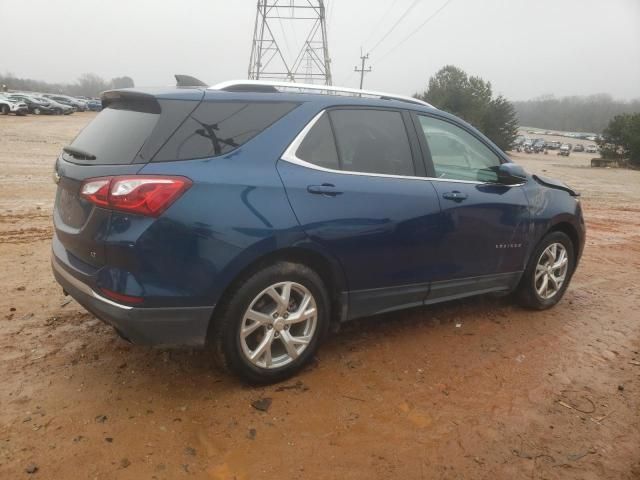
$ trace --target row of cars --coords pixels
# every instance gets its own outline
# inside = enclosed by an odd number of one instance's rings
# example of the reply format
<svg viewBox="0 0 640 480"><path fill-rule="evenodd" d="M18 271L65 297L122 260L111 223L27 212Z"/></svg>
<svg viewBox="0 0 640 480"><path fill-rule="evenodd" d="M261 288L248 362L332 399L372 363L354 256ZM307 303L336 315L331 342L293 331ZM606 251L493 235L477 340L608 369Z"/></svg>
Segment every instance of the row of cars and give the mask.
<svg viewBox="0 0 640 480"><path fill-rule="evenodd" d="M595 142L598 139L599 135L594 133L588 133L566 132L560 132L545 130L547 131L539 130L528 130L527 133L535 135L546 135L567 137Z"/></svg>
<svg viewBox="0 0 640 480"><path fill-rule="evenodd" d="M598 149L595 144L590 144L585 147L583 144L578 144L574 145L570 143L563 143L556 141L546 141L541 138L533 138L533 139L522 136L518 136L514 144L514 149L519 152L532 153L547 153L548 150L558 150L557 154L563 156L569 156L571 151L578 152L597 153Z"/></svg>
<svg viewBox="0 0 640 480"><path fill-rule="evenodd" d="M44 94L28 92L0 92L0 114L5 115L12 113L18 115L25 115L30 113L35 115L48 114L66 115L71 114L77 111L100 111L102 108L101 100L84 97L75 97L59 94Z"/></svg>

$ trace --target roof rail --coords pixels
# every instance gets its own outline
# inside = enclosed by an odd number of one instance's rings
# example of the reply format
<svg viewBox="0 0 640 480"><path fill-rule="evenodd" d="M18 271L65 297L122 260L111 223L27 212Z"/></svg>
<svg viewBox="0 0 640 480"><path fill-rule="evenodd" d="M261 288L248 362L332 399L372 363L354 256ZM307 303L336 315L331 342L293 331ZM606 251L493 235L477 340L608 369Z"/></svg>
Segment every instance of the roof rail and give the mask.
<svg viewBox="0 0 640 480"><path fill-rule="evenodd" d="M228 91L235 91L276 92L282 90L290 89L303 91L299 93L313 93L333 95L339 95L376 97L382 99L388 99L401 101L426 106L434 108L430 104L421 100L411 97L375 91L363 90L345 87L341 87L313 84L308 84L280 81L274 82L270 81L252 80L233 80L231 81L223 82L209 87L209 89Z"/></svg>

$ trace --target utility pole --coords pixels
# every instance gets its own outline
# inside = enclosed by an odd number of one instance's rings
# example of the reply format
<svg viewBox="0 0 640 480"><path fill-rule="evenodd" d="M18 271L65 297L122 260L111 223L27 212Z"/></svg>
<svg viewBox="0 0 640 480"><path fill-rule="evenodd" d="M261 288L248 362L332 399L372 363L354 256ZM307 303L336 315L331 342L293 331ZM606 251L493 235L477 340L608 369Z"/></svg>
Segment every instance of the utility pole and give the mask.
<svg viewBox="0 0 640 480"><path fill-rule="evenodd" d="M328 49L324 0L258 0L251 54L247 78L258 80L282 80L294 82L304 80L309 83L332 85L331 64ZM304 35L302 42L294 33L302 31ZM294 35L287 33L293 29Z"/></svg>
<svg viewBox="0 0 640 480"><path fill-rule="evenodd" d="M360 89L362 90L363 86L364 74L372 71L371 65L367 68L365 68L365 63L369 58L369 54L367 53L366 55L362 55L362 49L361 51L361 57L360 55L361 62L361 66L360 70L357 66L354 67L354 71L360 73Z"/></svg>

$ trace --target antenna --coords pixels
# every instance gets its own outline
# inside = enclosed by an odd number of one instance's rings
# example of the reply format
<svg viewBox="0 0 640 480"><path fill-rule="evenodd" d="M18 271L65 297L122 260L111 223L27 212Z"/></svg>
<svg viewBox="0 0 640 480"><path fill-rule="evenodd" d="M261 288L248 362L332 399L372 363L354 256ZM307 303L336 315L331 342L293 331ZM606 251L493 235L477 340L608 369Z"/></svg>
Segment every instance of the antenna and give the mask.
<svg viewBox="0 0 640 480"><path fill-rule="evenodd" d="M302 79L309 83L328 85L332 85L332 80L327 40L325 8L323 0L258 0L251 54L248 72L248 78L252 80L282 80L296 82ZM283 44L288 47L293 44L293 50L280 48ZM297 34L302 30L304 36L299 38Z"/></svg>

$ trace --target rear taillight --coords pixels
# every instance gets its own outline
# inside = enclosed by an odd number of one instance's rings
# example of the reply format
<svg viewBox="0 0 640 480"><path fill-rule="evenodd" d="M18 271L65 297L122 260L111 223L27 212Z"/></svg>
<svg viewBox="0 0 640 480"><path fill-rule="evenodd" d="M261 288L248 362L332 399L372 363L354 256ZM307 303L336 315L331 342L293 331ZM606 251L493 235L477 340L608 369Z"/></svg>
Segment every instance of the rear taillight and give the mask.
<svg viewBox="0 0 640 480"><path fill-rule="evenodd" d="M101 207L149 216L158 216L185 192L192 184L191 180L185 177L171 176L152 176L135 175L129 176L102 177L89 179L82 184L80 192L81 196L91 202Z"/></svg>

